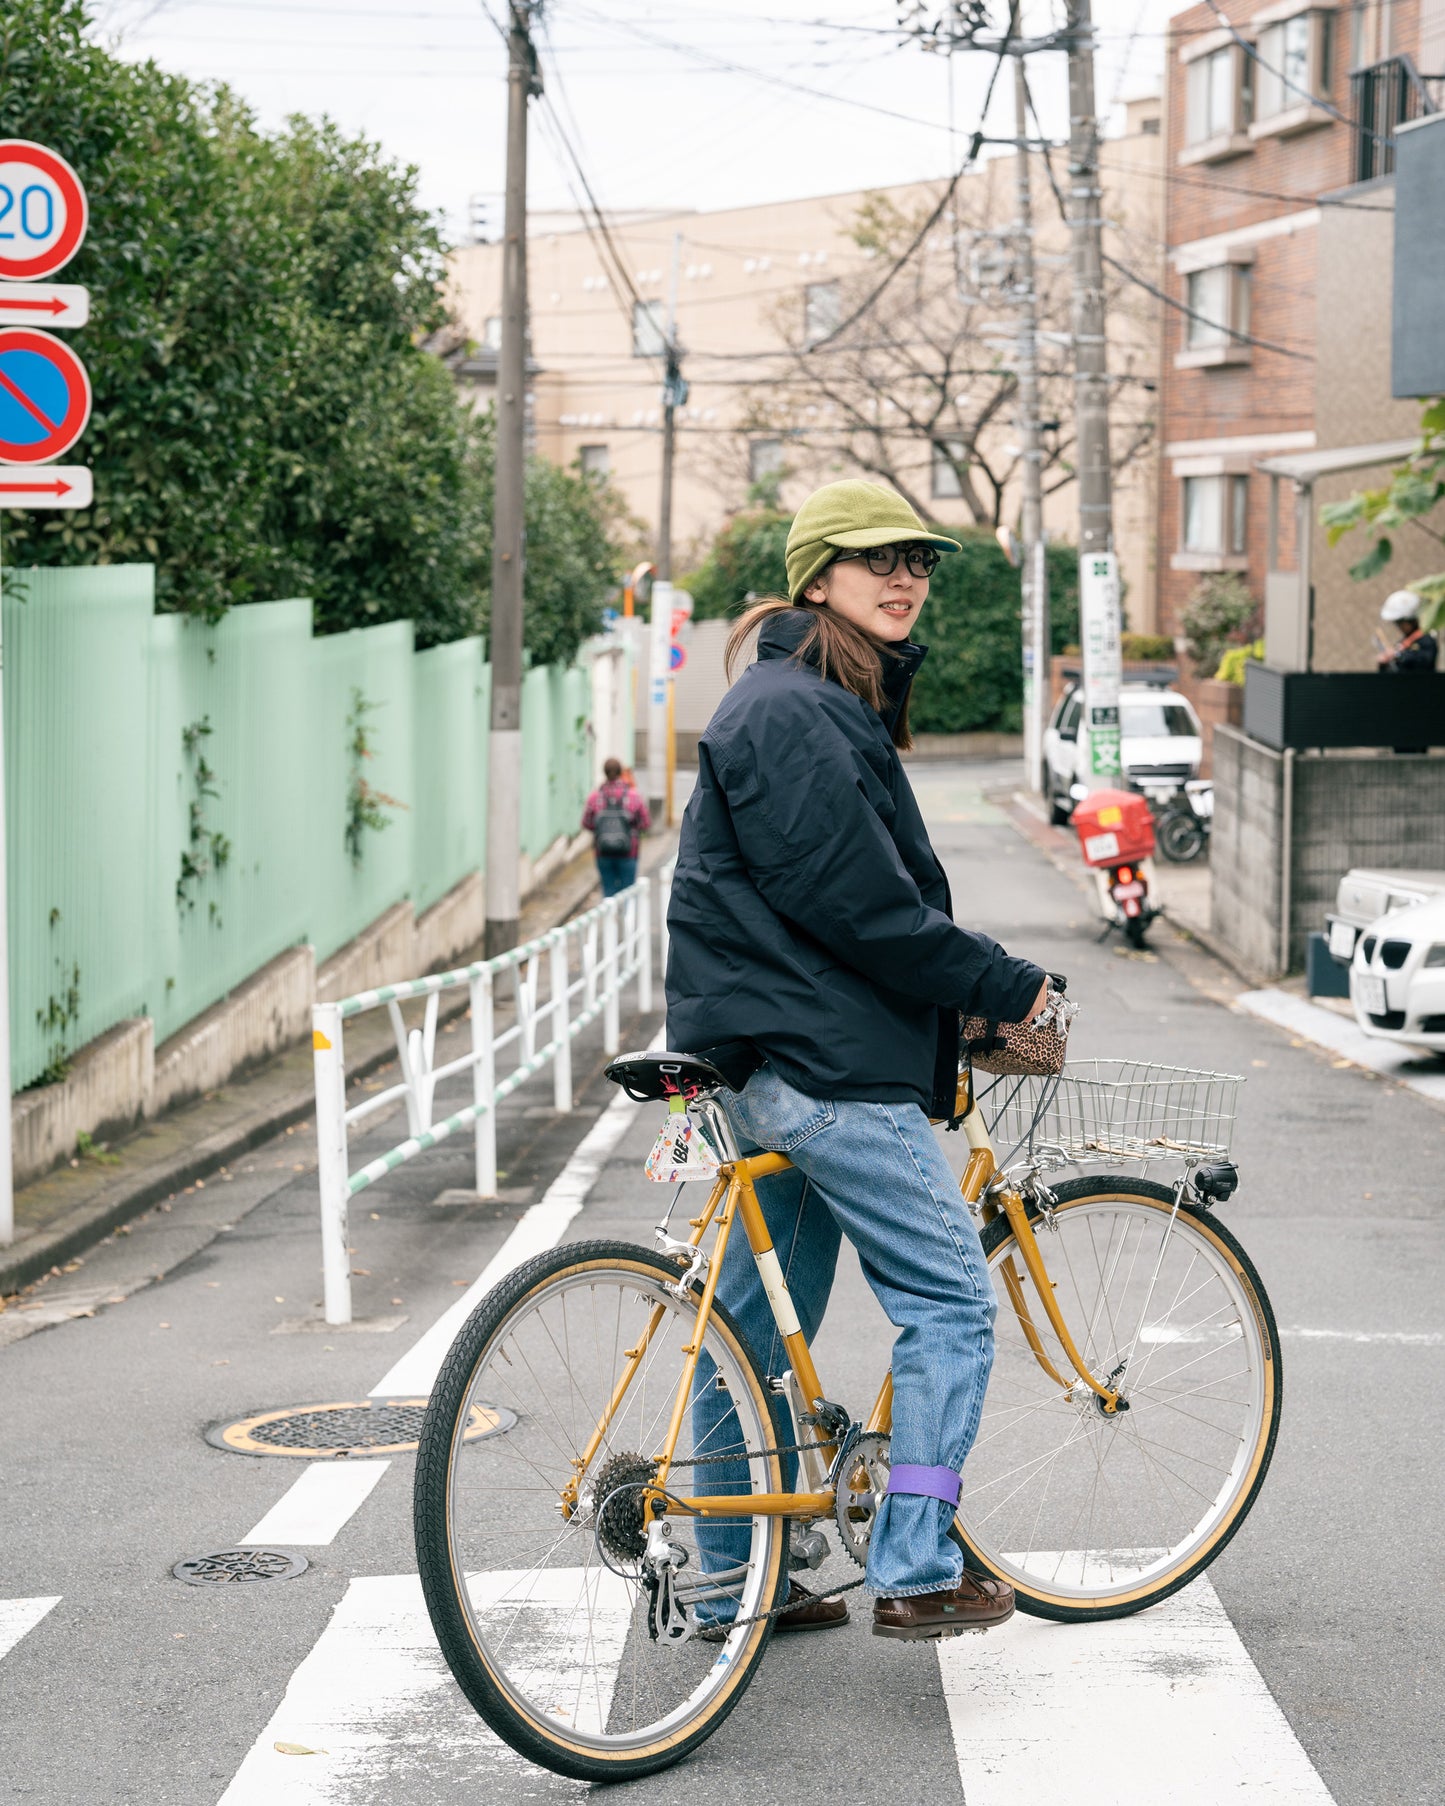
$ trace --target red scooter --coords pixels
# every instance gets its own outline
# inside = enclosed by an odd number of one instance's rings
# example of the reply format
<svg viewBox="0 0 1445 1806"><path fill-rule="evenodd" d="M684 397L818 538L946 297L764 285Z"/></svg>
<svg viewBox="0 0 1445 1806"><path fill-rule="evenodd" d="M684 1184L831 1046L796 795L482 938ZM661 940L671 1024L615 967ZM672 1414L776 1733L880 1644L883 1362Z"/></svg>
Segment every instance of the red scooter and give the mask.
<svg viewBox="0 0 1445 1806"><path fill-rule="evenodd" d="M1154 822L1146 798L1136 793L1112 790L1094 791L1077 803L1071 820L1079 836L1084 862L1093 872L1099 909L1106 933L1118 927L1131 947L1142 950L1149 925L1162 911L1155 899L1151 858L1155 848Z"/></svg>

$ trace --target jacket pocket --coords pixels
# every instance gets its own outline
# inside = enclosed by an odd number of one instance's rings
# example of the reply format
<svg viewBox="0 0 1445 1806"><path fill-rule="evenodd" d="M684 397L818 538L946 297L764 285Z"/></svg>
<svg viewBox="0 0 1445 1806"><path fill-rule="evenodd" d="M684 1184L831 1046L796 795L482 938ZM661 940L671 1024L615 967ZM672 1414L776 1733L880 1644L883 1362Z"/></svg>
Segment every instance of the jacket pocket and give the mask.
<svg viewBox="0 0 1445 1806"><path fill-rule="evenodd" d="M770 1066L764 1066L750 1080L730 1106L745 1132L759 1147L775 1152L790 1153L837 1120L834 1102L808 1096L783 1081Z"/></svg>

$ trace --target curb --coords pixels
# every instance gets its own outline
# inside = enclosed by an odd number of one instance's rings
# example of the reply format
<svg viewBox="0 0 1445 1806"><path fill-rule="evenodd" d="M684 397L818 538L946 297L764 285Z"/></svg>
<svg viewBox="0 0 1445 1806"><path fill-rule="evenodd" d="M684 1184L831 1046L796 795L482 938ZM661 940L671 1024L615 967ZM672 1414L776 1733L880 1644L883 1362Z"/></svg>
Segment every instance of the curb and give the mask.
<svg viewBox="0 0 1445 1806"><path fill-rule="evenodd" d="M313 1114L316 1101L308 1070L306 1083L183 1150L100 1187L91 1197L67 1208L53 1222L0 1253L0 1297L14 1293L91 1248L114 1230L199 1179L203 1179ZM583 907L595 886L589 851L571 862L588 881L581 891L575 882L553 899L546 919L530 928L532 936L564 923ZM368 1076L397 1057L389 1035L385 1043L347 1063L347 1084ZM652 842L657 852L649 859L646 844L640 864L643 876L650 875L671 854L674 836L668 833ZM441 1022L465 1014L468 999L463 991L452 1006L438 1011ZM247 1075L253 1081L274 1069L276 1062L297 1051L293 1046ZM471 953L455 962L465 964Z"/></svg>

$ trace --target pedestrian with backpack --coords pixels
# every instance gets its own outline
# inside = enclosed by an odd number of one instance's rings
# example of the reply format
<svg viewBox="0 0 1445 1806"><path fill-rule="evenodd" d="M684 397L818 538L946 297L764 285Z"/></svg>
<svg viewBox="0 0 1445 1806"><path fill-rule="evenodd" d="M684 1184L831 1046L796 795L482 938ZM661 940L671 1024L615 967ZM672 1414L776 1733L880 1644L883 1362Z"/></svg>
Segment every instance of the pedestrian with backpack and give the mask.
<svg viewBox="0 0 1445 1806"><path fill-rule="evenodd" d="M625 774L619 760L610 757L604 764L604 783L589 796L582 820L583 829L592 832L599 877L604 898L629 888L636 881L640 835L652 826L646 801Z"/></svg>

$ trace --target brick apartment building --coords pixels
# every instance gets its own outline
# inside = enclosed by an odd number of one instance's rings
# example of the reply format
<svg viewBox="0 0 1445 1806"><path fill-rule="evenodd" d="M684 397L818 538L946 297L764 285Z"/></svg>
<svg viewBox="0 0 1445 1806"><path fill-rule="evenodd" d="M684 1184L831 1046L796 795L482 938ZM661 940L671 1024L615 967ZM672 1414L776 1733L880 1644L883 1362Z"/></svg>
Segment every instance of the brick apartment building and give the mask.
<svg viewBox="0 0 1445 1806"><path fill-rule="evenodd" d="M1165 85L1166 285L1173 304L1164 309L1158 542L1161 628L1172 630L1204 572L1238 570L1266 609L1267 659L1286 668L1369 669L1381 587L1350 582L1346 567L1364 549L1356 540L1332 551L1318 526L1318 506L1382 476L1416 428L1418 404L1390 399L1390 338L1394 128L1439 107L1445 58L1445 0L1364 0L1337 6L1298 0L1223 0L1190 7L1172 19ZM1434 566L1423 537L1417 552L1402 542L1386 588Z"/></svg>

